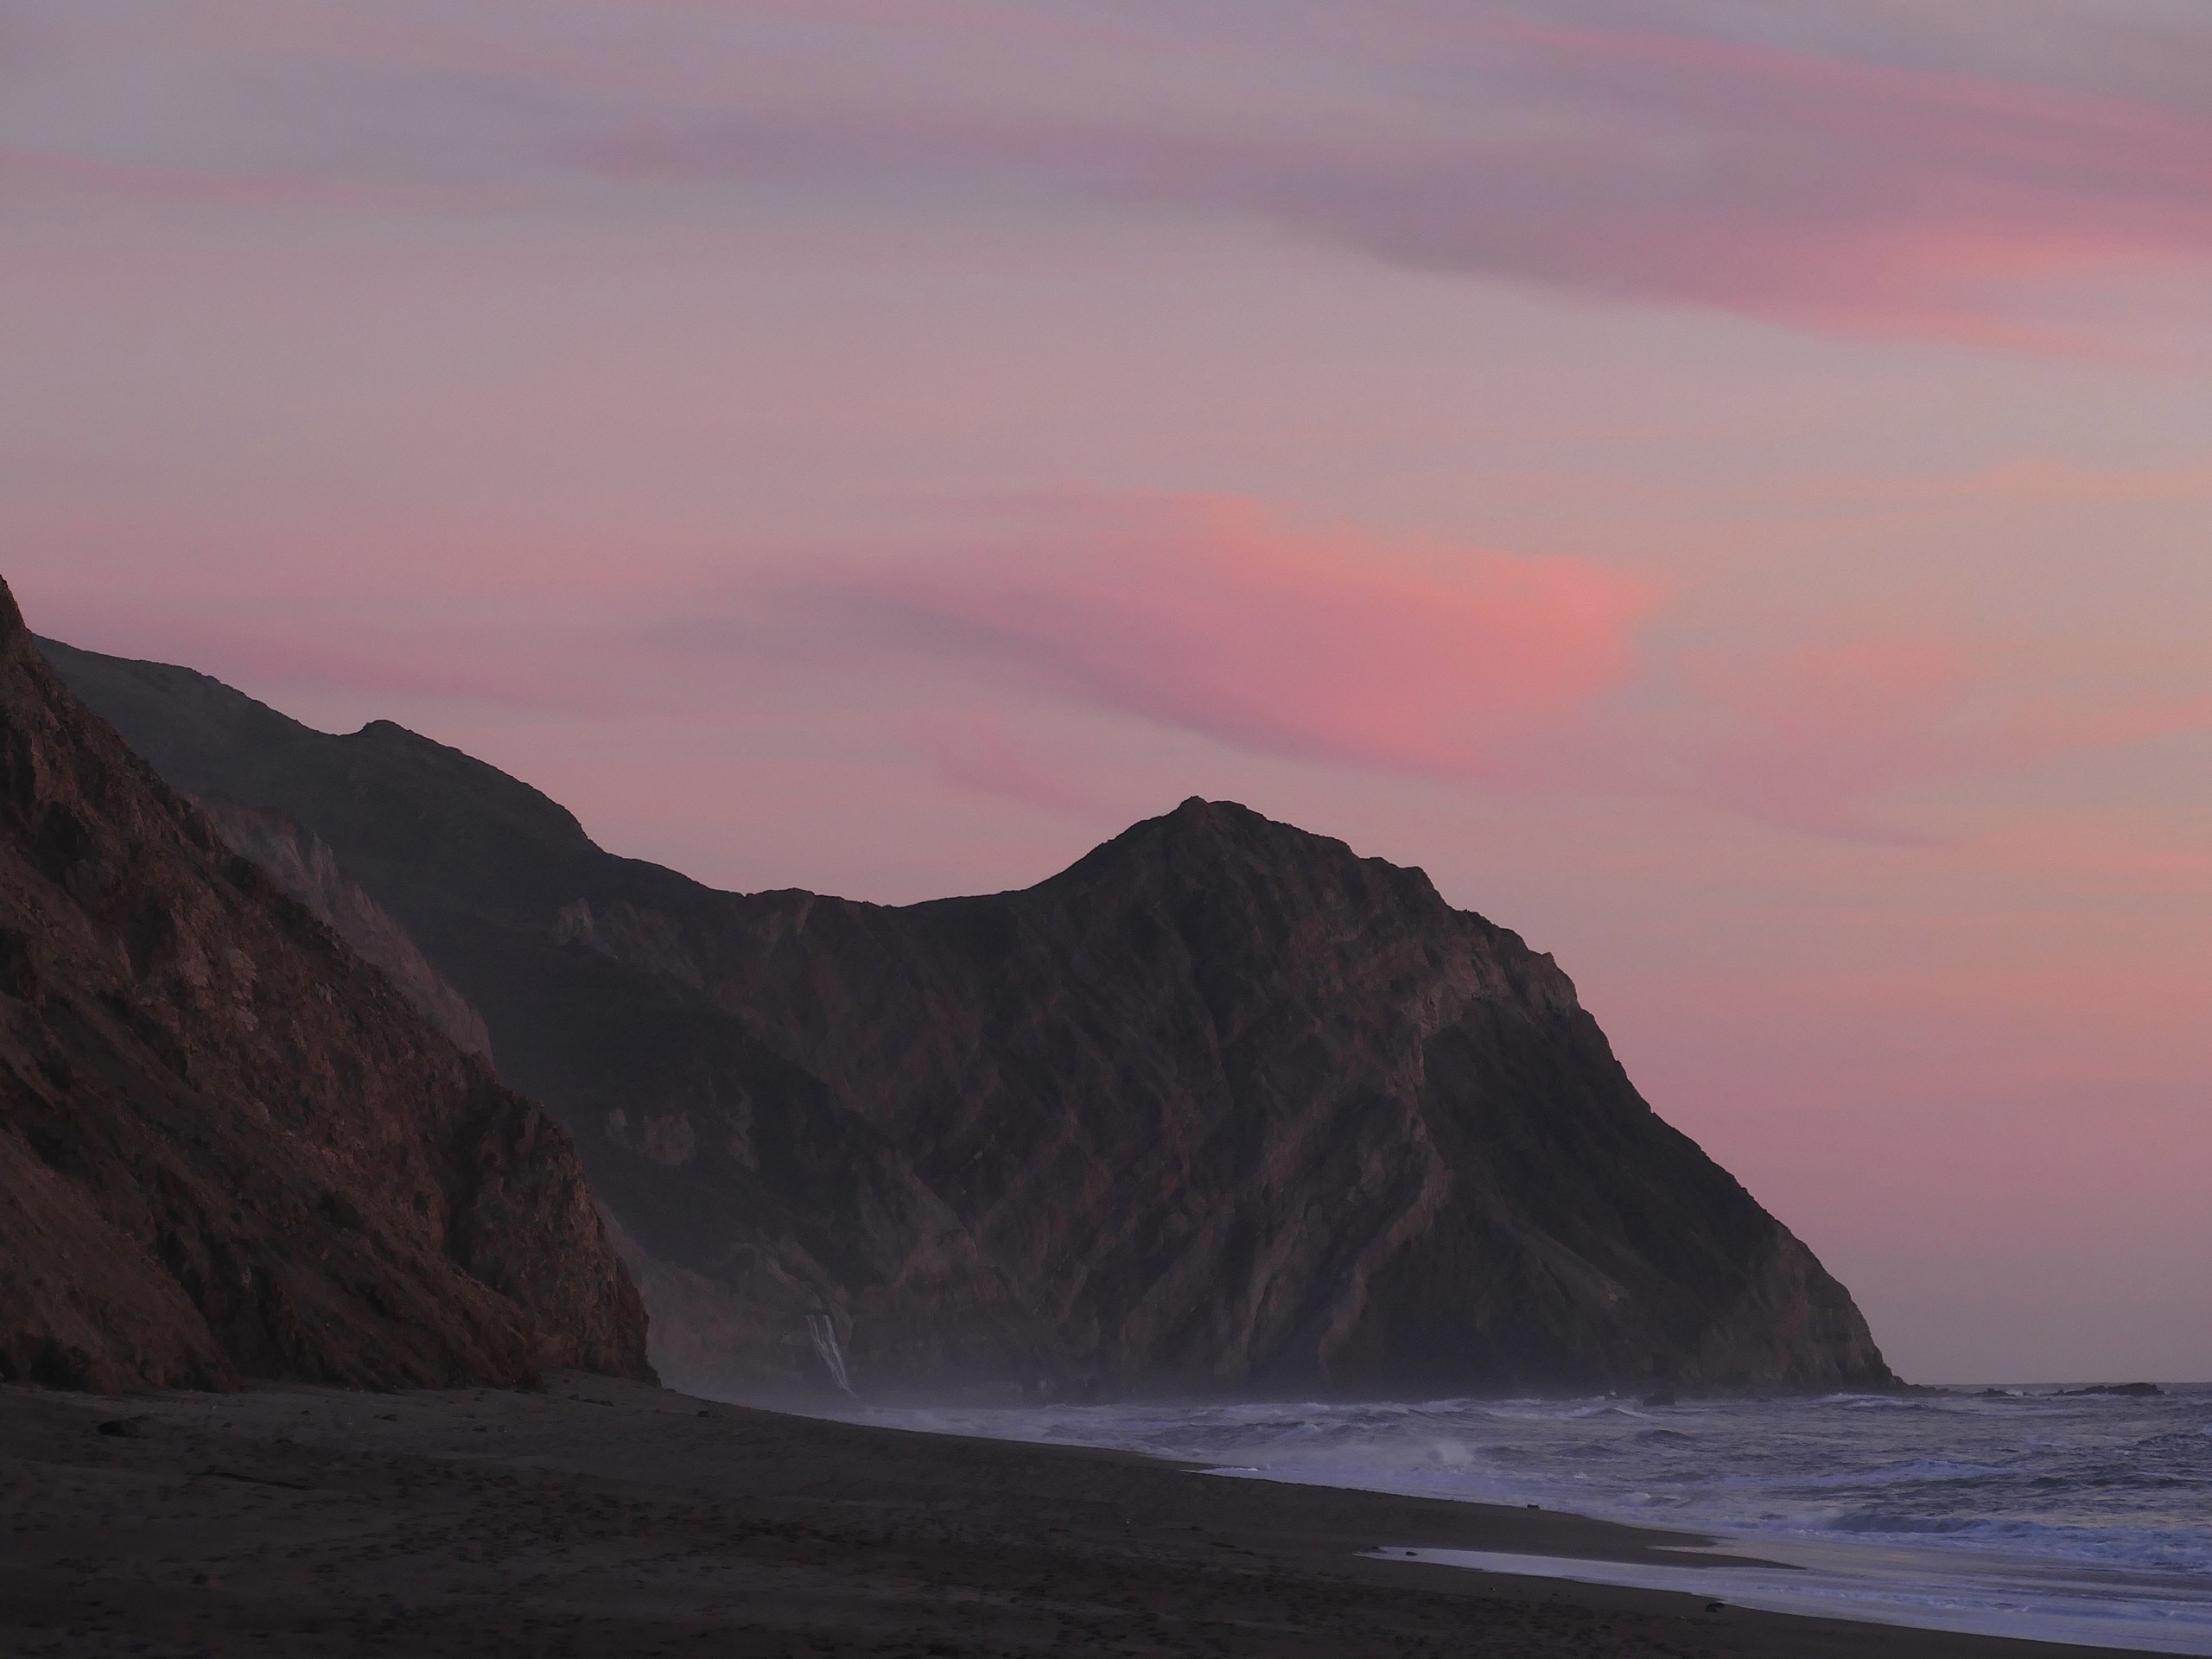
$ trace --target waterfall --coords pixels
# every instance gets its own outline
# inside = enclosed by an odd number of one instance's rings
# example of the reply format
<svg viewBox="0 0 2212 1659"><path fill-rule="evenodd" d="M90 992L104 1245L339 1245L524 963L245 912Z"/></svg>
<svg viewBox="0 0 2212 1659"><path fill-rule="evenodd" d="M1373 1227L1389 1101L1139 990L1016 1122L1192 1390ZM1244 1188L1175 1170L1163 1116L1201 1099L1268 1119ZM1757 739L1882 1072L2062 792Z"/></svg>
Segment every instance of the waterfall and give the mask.
<svg viewBox="0 0 2212 1659"><path fill-rule="evenodd" d="M806 1324L815 1347L840 1390L849 1395L852 1394L848 1371L831 1316L827 1312L807 1314Z"/></svg>

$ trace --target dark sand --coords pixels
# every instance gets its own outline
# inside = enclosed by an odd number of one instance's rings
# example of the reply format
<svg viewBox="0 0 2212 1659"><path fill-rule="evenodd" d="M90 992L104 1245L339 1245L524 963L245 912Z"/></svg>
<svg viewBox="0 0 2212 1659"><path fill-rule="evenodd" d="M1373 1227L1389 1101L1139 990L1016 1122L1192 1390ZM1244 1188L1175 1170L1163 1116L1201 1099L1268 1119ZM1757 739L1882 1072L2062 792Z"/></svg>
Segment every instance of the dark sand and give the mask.
<svg viewBox="0 0 2212 1659"><path fill-rule="evenodd" d="M1131 1457L845 1427L705 1402L647 1388L571 1376L539 1395L490 1391L383 1395L290 1389L126 1400L0 1388L0 1651L9 1655L810 1656L1212 1655L1290 1659L1301 1656L1708 1656L1715 1659L2075 1659L2102 1651L1720 1609L1696 1598L1362 1559L1386 1543L1636 1560L1688 1539L1560 1515L1213 1478ZM142 1434L100 1435L99 1422L138 1415Z"/></svg>

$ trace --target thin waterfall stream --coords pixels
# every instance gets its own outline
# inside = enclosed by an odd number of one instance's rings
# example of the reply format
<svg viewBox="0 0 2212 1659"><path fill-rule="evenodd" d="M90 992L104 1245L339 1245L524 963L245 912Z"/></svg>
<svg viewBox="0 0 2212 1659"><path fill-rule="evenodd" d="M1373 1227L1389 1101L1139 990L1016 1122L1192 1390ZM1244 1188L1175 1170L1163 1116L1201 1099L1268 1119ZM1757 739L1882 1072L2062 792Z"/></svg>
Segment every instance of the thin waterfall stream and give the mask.
<svg viewBox="0 0 2212 1659"><path fill-rule="evenodd" d="M831 1316L825 1312L807 1314L807 1326L815 1346L840 1390L849 1396L852 1395L848 1370Z"/></svg>

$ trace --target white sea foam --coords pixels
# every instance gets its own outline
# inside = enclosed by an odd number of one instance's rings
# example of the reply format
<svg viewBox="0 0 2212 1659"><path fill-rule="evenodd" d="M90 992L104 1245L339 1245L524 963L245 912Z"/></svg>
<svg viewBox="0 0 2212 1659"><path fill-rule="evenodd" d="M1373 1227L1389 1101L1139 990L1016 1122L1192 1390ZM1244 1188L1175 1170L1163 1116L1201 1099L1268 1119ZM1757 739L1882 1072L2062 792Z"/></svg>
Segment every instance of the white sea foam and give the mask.
<svg viewBox="0 0 2212 1659"><path fill-rule="evenodd" d="M2212 1654L2212 1389L2170 1390L2164 1397L2063 1396L2050 1389L2017 1389L1999 1395L1877 1395L1656 1405L1615 1400L1049 1407L999 1410L847 1408L842 1417L962 1434L1115 1447L1207 1464L1224 1474L1567 1510L1709 1534L1760 1555L1796 1560L1807 1573L1758 1575L1732 1594L1709 1575L1731 1569L1686 1567L1703 1592L1753 1605L1793 1598L1791 1610L2181 1653ZM1620 1580L1614 1568L1578 1563L1574 1572Z"/></svg>

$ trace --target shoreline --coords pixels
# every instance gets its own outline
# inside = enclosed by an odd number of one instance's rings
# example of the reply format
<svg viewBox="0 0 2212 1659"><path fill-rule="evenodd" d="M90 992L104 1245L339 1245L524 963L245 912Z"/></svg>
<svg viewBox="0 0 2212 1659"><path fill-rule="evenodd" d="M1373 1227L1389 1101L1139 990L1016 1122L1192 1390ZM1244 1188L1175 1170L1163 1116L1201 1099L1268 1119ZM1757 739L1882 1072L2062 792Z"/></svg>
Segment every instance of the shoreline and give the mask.
<svg viewBox="0 0 2212 1659"><path fill-rule="evenodd" d="M1109 1409L1104 1424L1086 1423L1085 1414L1033 1408L1000 1413L941 1405L780 1407L830 1421L1037 1444L1116 1447L1224 1478L1440 1498L1478 1510L1535 1509L1618 1523L1641 1537L1662 1536L1648 1549L1499 1541L1479 1549L1386 1546L1372 1553L1393 1564L1413 1560L1475 1571L1686 1593L1775 1613L2145 1654L2212 1656L2212 1580L2184 1567L1943 1535L1945 1528L1828 1527L1826 1516L1769 1513L1760 1519L1605 1503L1625 1490L1617 1479L1603 1491L1563 1493L1557 1480L1525 1482L1522 1492L1410 1470L1396 1459L1346 1464L1323 1450L1299 1452L1297 1433L1280 1446L1267 1433L1287 1426L1280 1415L1255 1422L1245 1401L1224 1421L1213 1415L1227 1402L1212 1400ZM1421 1418L1478 1404L1513 1417L1529 1406L1567 1408L1566 1417L1608 1416L1623 1406L1618 1397L1512 1397L1494 1402L1368 1402L1383 1412ZM2164 1389L2140 1383L2088 1388L2058 1385L2004 1390L2009 1400L2164 1395ZM1318 1426L1301 1421L1322 1408L1306 1402L1287 1415L1294 1432ZM1808 1396L1811 1405L1859 1404L1865 1395ZM1957 1390L1978 1402L1998 1389ZM1772 1404L1794 1395L1745 1396ZM1684 1427L1667 1410L1655 1421Z"/></svg>
<svg viewBox="0 0 2212 1659"><path fill-rule="evenodd" d="M361 1394L293 1387L130 1399L0 1389L0 1646L28 1655L508 1655L585 1659L661 1651L738 1656L1204 1654L1265 1659L1331 1655L1706 1656L1727 1659L2060 1659L2133 1652L1709 1605L1704 1596L1384 1558L1371 1552L1407 1548L1619 1565L1793 1571L1751 1555L1713 1554L1710 1537L1536 1510L1210 1475L1137 1453L978 1439L791 1416L594 1376L558 1375L543 1393ZM141 1433L102 1435L99 1423L132 1419Z"/></svg>

